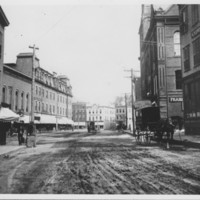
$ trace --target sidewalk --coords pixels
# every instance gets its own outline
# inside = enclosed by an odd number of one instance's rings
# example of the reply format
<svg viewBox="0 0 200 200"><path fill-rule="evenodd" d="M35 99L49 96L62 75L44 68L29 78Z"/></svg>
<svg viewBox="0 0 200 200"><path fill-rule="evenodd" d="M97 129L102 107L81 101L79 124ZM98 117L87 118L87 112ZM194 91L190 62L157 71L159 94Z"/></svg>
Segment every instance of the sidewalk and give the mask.
<svg viewBox="0 0 200 200"><path fill-rule="evenodd" d="M10 152L15 151L19 149L27 147L24 145L25 144L19 146L17 135L11 137L9 136L7 136L6 141L6 145L0 145L0 156L6 154L8 154Z"/></svg>
<svg viewBox="0 0 200 200"><path fill-rule="evenodd" d="M0 145L0 158L1 156L1 155L5 155L13 151L15 151L22 148L26 148L25 144L19 145L18 140L17 134L11 137L9 136L6 137L6 145ZM55 133L70 132L70 133L73 131L69 130L62 130L58 131L55 131L50 133ZM38 133L38 137L39 136L43 134L49 134L49 132L40 132L42 133ZM73 132L75 132L74 130Z"/></svg>
<svg viewBox="0 0 200 200"><path fill-rule="evenodd" d="M196 143L200 143L200 134L198 135L185 135L185 131L183 130L182 129L179 133L179 130L175 130L174 135L174 140L179 141L189 142ZM123 131L127 134L133 135L131 131L127 130Z"/></svg>

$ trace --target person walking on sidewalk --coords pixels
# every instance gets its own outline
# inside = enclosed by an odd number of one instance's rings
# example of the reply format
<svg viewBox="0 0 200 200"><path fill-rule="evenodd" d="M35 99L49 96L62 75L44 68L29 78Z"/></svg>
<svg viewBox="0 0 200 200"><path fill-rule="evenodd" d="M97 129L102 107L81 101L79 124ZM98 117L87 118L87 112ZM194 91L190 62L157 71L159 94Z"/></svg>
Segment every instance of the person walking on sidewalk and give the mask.
<svg viewBox="0 0 200 200"><path fill-rule="evenodd" d="M27 136L28 134L27 139L27 147L36 147L36 128L33 122L29 122L31 123L28 125Z"/></svg>
<svg viewBox="0 0 200 200"><path fill-rule="evenodd" d="M24 136L23 138L24 134L24 128L22 124L19 124L18 131L18 141L20 146L23 142L24 144Z"/></svg>

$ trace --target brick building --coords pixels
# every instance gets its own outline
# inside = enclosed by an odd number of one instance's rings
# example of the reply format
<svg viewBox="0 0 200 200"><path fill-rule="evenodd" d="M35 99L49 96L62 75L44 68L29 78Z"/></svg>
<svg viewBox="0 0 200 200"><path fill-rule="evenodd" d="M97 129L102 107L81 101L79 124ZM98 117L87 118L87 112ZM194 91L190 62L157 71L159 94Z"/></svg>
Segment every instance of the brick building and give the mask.
<svg viewBox="0 0 200 200"><path fill-rule="evenodd" d="M194 4L193 5L189 4L179 4L180 18L181 45L182 57L182 70L183 86L184 108L184 112L185 130L187 134L200 134L200 76L200 5Z"/></svg>
<svg viewBox="0 0 200 200"><path fill-rule="evenodd" d="M34 100L34 121L37 125L37 127L41 127L48 124L53 128L56 124L61 125L72 124L72 100L72 88L70 84L69 80L65 75L57 76L56 73L51 73L47 71L40 67L39 59L36 57L35 77ZM23 114L22 121L29 123L31 119L31 96L32 74L32 61L33 53L20 53L17 57L16 63L10 63L4 64L3 68L2 93L2 102L10 105L12 110L17 113Z"/></svg>
<svg viewBox="0 0 200 200"><path fill-rule="evenodd" d="M142 14L140 27L139 31L140 37L140 54L141 76L141 89L142 87L141 95L143 100L150 99L152 103L153 103L160 108L160 114L161 118L165 118L175 116L183 117L183 99L182 95L181 72L181 64L180 41L180 30L179 13L178 6L174 4L170 6L164 10L162 8L158 8L154 5L142 5Z"/></svg>
<svg viewBox="0 0 200 200"><path fill-rule="evenodd" d="M84 102L73 102L72 105L72 120L73 118L75 128L86 128L87 124L86 123L87 119L86 112L87 114L86 109L86 103Z"/></svg>

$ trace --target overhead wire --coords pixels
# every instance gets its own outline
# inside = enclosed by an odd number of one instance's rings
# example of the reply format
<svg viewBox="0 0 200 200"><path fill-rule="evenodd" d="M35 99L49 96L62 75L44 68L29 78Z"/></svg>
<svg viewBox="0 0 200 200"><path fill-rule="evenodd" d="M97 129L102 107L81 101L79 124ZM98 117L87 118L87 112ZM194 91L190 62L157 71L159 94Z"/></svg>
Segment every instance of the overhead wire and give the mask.
<svg viewBox="0 0 200 200"><path fill-rule="evenodd" d="M46 31L46 32L36 39L36 42L38 42L51 31L66 17L67 16L75 9L75 6L72 6L71 9L64 13L64 15L61 15L63 16Z"/></svg>

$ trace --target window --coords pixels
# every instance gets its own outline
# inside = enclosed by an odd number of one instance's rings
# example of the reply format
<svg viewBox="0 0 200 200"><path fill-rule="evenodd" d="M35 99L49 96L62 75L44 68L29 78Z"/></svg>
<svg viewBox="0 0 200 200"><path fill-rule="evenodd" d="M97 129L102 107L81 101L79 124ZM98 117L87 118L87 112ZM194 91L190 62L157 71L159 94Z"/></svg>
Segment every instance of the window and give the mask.
<svg viewBox="0 0 200 200"><path fill-rule="evenodd" d="M36 86L36 96L38 93L38 86Z"/></svg>
<svg viewBox="0 0 200 200"><path fill-rule="evenodd" d="M44 97L44 88L42 88L42 97Z"/></svg>
<svg viewBox="0 0 200 200"><path fill-rule="evenodd" d="M0 59L2 59L2 50L3 40L3 36L1 31L0 34Z"/></svg>
<svg viewBox="0 0 200 200"><path fill-rule="evenodd" d="M42 111L44 111L44 103L42 103Z"/></svg>
<svg viewBox="0 0 200 200"><path fill-rule="evenodd" d="M46 104L46 112L48 112L48 104Z"/></svg>
<svg viewBox="0 0 200 200"><path fill-rule="evenodd" d="M9 87L8 90L8 105L9 103L12 109L12 87Z"/></svg>
<svg viewBox="0 0 200 200"><path fill-rule="evenodd" d="M182 77L181 70L177 70L175 71L176 83L176 89L182 89Z"/></svg>
<svg viewBox="0 0 200 200"><path fill-rule="evenodd" d="M48 98L48 91L46 91L46 98Z"/></svg>
<svg viewBox="0 0 200 200"><path fill-rule="evenodd" d="M194 58L193 56L194 61L194 65L195 67L199 65L200 65L200 37L196 39L193 43L193 50Z"/></svg>
<svg viewBox="0 0 200 200"><path fill-rule="evenodd" d="M29 110L29 94L27 94L26 97L26 112L30 111Z"/></svg>
<svg viewBox="0 0 200 200"><path fill-rule="evenodd" d="M41 94L41 87L39 87L39 97Z"/></svg>
<svg viewBox="0 0 200 200"><path fill-rule="evenodd" d="M184 67L184 71L186 71L190 70L190 45L187 45L187 46L183 48L183 55Z"/></svg>
<svg viewBox="0 0 200 200"><path fill-rule="evenodd" d="M195 25L199 20L199 15L198 6L199 5L195 4L191 6L192 12L192 25Z"/></svg>
<svg viewBox="0 0 200 200"><path fill-rule="evenodd" d="M21 108L23 111L24 107L24 93L22 91L21 96Z"/></svg>
<svg viewBox="0 0 200 200"><path fill-rule="evenodd" d="M35 101L35 111L37 111L37 101Z"/></svg>
<svg viewBox="0 0 200 200"><path fill-rule="evenodd" d="M40 103L39 101L38 110L40 113Z"/></svg>
<svg viewBox="0 0 200 200"><path fill-rule="evenodd" d="M180 31L179 33L178 31L174 33L174 56L180 56Z"/></svg>
<svg viewBox="0 0 200 200"><path fill-rule="evenodd" d="M162 27L158 27L157 30L157 35L158 39L157 37L158 41L158 59L160 60L165 58L164 51L164 28Z"/></svg>
<svg viewBox="0 0 200 200"><path fill-rule="evenodd" d="M5 103L6 103L6 89L5 85L2 89L2 102Z"/></svg>
<svg viewBox="0 0 200 200"><path fill-rule="evenodd" d="M180 29L181 27L181 33L183 34L187 32L188 30L188 7L187 6L182 10L181 17L181 24Z"/></svg>
<svg viewBox="0 0 200 200"><path fill-rule="evenodd" d="M17 112L18 108L18 91L16 91L15 94L15 109Z"/></svg>

